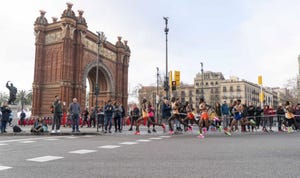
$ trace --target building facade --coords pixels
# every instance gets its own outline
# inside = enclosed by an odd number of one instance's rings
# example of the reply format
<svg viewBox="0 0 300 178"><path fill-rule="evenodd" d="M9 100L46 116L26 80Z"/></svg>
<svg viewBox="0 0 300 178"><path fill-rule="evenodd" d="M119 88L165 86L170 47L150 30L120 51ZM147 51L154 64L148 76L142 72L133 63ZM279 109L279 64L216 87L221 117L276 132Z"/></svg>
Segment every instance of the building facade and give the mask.
<svg viewBox="0 0 300 178"><path fill-rule="evenodd" d="M54 18L52 23L49 23L45 16L46 11L41 11L40 15L36 20L34 24L35 40L35 63L33 89L33 93L32 116L41 116L49 113L49 107L52 103L55 95L59 95L67 107L75 96L83 109L88 96L89 106L95 106L96 97L94 92L96 87L96 75L98 72L98 88L100 89L98 100L101 106L107 99L118 100L127 108L128 88L128 70L130 54L130 50L126 41L122 42L122 38L118 36L118 41L114 44L107 41L100 46L98 42L98 35L88 30L87 24L82 11L78 11L78 16L72 9L72 4L67 2L67 9L64 10L60 19ZM87 91L87 82L89 85L89 91ZM99 66L97 61L99 59Z"/></svg>

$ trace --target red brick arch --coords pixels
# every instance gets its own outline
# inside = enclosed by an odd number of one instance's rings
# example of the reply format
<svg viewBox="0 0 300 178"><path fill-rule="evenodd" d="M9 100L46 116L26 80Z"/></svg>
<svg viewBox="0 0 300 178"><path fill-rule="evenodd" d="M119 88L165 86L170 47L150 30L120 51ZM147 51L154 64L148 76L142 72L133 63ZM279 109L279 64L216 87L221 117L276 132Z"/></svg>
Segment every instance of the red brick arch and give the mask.
<svg viewBox="0 0 300 178"><path fill-rule="evenodd" d="M55 95L59 95L62 101L66 102L67 107L71 101L73 97L77 98L82 108L86 108L86 81L88 80L90 87L90 91L88 91L89 106L95 106L95 97L94 92L95 84L98 47L98 36L87 29L87 25L85 20L82 15L84 11L80 11L78 16L72 11L72 7L69 3L67 8L60 19L61 20L53 19L53 23L49 23L45 16L45 11L41 11L41 15L35 20L34 28L36 39L34 79L33 86L33 106L32 115L37 116L50 115L49 108L53 101ZM128 70L130 54L130 50L126 41L121 42L122 38L119 36L115 45L107 41L100 47L100 60L98 73L100 93L98 99L100 106L108 99L119 100L127 109L128 89Z"/></svg>

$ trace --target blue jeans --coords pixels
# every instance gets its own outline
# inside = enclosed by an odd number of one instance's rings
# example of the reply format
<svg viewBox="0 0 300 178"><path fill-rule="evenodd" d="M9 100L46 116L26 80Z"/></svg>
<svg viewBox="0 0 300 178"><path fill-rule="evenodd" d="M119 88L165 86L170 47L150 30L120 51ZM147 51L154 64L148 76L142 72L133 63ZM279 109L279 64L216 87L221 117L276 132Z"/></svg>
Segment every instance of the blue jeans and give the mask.
<svg viewBox="0 0 300 178"><path fill-rule="evenodd" d="M79 114L73 114L72 117L72 131L75 131L76 128L76 131L79 131Z"/></svg>
<svg viewBox="0 0 300 178"><path fill-rule="evenodd" d="M1 124L1 133L5 132L6 130L7 121L3 121L2 119Z"/></svg>
<svg viewBox="0 0 300 178"><path fill-rule="evenodd" d="M106 131L107 131L107 127L109 123L109 132L111 130L112 124L112 116L105 116L104 120L105 130Z"/></svg>

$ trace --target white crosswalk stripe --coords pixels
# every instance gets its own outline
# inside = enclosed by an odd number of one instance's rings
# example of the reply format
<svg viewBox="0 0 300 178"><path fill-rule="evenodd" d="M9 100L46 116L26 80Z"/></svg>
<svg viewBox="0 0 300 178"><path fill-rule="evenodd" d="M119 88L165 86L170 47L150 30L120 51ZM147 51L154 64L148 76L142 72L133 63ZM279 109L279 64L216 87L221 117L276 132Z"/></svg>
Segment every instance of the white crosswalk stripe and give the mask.
<svg viewBox="0 0 300 178"><path fill-rule="evenodd" d="M83 150L79 150L68 152L70 153L81 154L85 154L95 152L97 152L97 150L89 150L81 149Z"/></svg>
<svg viewBox="0 0 300 178"><path fill-rule="evenodd" d="M163 138L157 137L153 137L148 139L155 140L159 140Z"/></svg>
<svg viewBox="0 0 300 178"><path fill-rule="evenodd" d="M25 144L29 143L33 143L37 141L29 140L27 141L22 141L19 143L24 143Z"/></svg>
<svg viewBox="0 0 300 178"><path fill-rule="evenodd" d="M105 146L100 146L97 148L110 149L118 148L121 146L115 145L103 145Z"/></svg>
<svg viewBox="0 0 300 178"><path fill-rule="evenodd" d="M140 139L138 140L136 141L138 142L150 142L151 140Z"/></svg>
<svg viewBox="0 0 300 178"><path fill-rule="evenodd" d="M61 139L50 138L52 139L46 139L44 140L51 141L56 141Z"/></svg>
<svg viewBox="0 0 300 178"><path fill-rule="evenodd" d="M4 146L9 144L4 143L0 143L0 146Z"/></svg>
<svg viewBox="0 0 300 178"><path fill-rule="evenodd" d="M53 156L42 156L44 157L39 157L28 159L26 160L28 161L41 162L45 162L55 160L64 158L65 157Z"/></svg>
<svg viewBox="0 0 300 178"><path fill-rule="evenodd" d="M160 136L160 138L171 138L171 136Z"/></svg>
<svg viewBox="0 0 300 178"><path fill-rule="evenodd" d="M7 170L7 169L11 169L13 167L4 166L0 166L0 171Z"/></svg>
<svg viewBox="0 0 300 178"><path fill-rule="evenodd" d="M119 144L126 145L134 145L139 143L137 142L122 142Z"/></svg>

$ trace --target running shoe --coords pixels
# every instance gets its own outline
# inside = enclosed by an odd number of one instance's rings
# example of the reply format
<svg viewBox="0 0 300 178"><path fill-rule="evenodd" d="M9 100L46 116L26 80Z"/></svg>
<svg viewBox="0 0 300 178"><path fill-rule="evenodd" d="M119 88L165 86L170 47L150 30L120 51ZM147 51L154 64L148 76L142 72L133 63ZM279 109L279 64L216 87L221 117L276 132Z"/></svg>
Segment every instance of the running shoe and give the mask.
<svg viewBox="0 0 300 178"><path fill-rule="evenodd" d="M188 131L191 132L192 132L192 127L190 126L188 126Z"/></svg>
<svg viewBox="0 0 300 178"><path fill-rule="evenodd" d="M256 122L252 119L251 118L250 122L252 125L256 125Z"/></svg>
<svg viewBox="0 0 300 178"><path fill-rule="evenodd" d="M140 133L141 132L137 131L133 134L138 135L140 135Z"/></svg>
<svg viewBox="0 0 300 178"><path fill-rule="evenodd" d="M174 131L169 131L169 134L173 135L174 133Z"/></svg>
<svg viewBox="0 0 300 178"><path fill-rule="evenodd" d="M223 128L222 126L219 126L218 130L220 131L218 132L222 132Z"/></svg>
<svg viewBox="0 0 300 178"><path fill-rule="evenodd" d="M231 133L228 131L223 132L228 136L231 136Z"/></svg>
<svg viewBox="0 0 300 178"><path fill-rule="evenodd" d="M148 131L149 135L151 132L149 129Z"/></svg>
<svg viewBox="0 0 300 178"><path fill-rule="evenodd" d="M201 139L205 137L203 134L199 134L197 137Z"/></svg>
<svg viewBox="0 0 300 178"><path fill-rule="evenodd" d="M291 133L292 131L292 127L288 127L288 133Z"/></svg>

